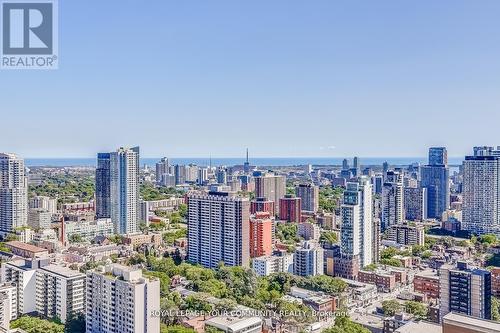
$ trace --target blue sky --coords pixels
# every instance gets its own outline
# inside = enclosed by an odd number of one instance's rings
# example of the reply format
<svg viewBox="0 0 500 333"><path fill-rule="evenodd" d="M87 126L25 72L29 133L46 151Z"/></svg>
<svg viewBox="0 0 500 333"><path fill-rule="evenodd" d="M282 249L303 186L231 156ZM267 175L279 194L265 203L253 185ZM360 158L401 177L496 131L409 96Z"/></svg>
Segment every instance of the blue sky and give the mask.
<svg viewBox="0 0 500 333"><path fill-rule="evenodd" d="M246 146L256 156L425 156L428 146L447 145L450 155L459 156L470 152L473 145L499 145L500 98L500 1L430 1L332 1L254 0L250 1L94 0L79 1L61 0L59 6L59 71L0 71L0 151L11 151L27 157L85 157L121 146L141 145L142 156L241 156Z"/></svg>

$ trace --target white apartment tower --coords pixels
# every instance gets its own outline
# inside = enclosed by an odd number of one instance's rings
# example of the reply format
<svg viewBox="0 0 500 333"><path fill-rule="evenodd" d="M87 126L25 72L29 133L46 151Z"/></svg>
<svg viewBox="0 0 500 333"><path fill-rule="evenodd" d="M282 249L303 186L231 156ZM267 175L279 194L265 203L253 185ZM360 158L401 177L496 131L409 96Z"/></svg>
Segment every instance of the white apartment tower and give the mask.
<svg viewBox="0 0 500 333"><path fill-rule="evenodd" d="M27 178L25 172L24 160L13 154L4 153L0 153L0 232L4 234L10 232L15 228L27 225L28 207L28 193Z"/></svg>
<svg viewBox="0 0 500 333"><path fill-rule="evenodd" d="M110 154L111 202L111 216L115 229L115 233L122 234L137 233L139 221L139 147L135 147L130 149L126 148L121 148Z"/></svg>
<svg viewBox="0 0 500 333"><path fill-rule="evenodd" d="M236 197L233 193L219 192L211 192L207 194L189 194L188 199L188 261L199 264L207 268L216 268L221 261L228 266L249 266L249 238L250 234L249 225L250 214L249 209L250 204L247 198Z"/></svg>
<svg viewBox="0 0 500 333"><path fill-rule="evenodd" d="M9 332L10 325L10 321L17 319L17 289L15 285L11 284L7 284L0 286L0 332Z"/></svg>
<svg viewBox="0 0 500 333"><path fill-rule="evenodd" d="M295 275L302 276L308 276L323 275L324 271L324 250L317 242L313 241L306 241L302 243L301 247L297 248L294 254L294 263L293 267Z"/></svg>
<svg viewBox="0 0 500 333"><path fill-rule="evenodd" d="M353 182L347 183L347 187L344 193L343 203L341 207L342 224L341 227L341 255L349 257L355 257L359 256L361 268L374 262L373 253L374 240L373 237L374 234L373 229L374 226L372 208L372 186L369 179L365 176L361 176L357 182Z"/></svg>
<svg viewBox="0 0 500 333"><path fill-rule="evenodd" d="M160 310L160 280L142 277L142 270L116 264L112 264L87 272L86 293L86 333L156 333L160 332L160 317L154 314Z"/></svg>
<svg viewBox="0 0 500 333"><path fill-rule="evenodd" d="M36 270L36 310L38 314L48 318L58 318L64 324L72 315L85 312L85 289L86 275L78 271L66 267L50 264Z"/></svg>
<svg viewBox="0 0 500 333"><path fill-rule="evenodd" d="M384 231L392 225L403 223L405 218L404 195L403 178L401 173L394 171L387 171L386 180L383 185L382 192L382 231Z"/></svg>
<svg viewBox="0 0 500 333"><path fill-rule="evenodd" d="M15 311L18 316L25 314L31 313L36 311L36 270L42 265L46 264L46 260L29 260L19 259L4 263L1 266L1 282L4 283L16 285L16 307Z"/></svg>
<svg viewBox="0 0 500 333"><path fill-rule="evenodd" d="M479 235L487 233L491 233L500 236L500 146L496 150L492 147L474 147L474 156L466 156L463 166L463 210L462 229L466 230Z"/></svg>

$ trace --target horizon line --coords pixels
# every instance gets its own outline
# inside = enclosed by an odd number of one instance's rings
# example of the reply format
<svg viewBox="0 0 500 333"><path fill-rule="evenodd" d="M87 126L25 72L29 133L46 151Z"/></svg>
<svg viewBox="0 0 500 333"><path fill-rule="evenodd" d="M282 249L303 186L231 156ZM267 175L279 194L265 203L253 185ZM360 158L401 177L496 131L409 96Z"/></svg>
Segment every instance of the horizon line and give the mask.
<svg viewBox="0 0 500 333"><path fill-rule="evenodd" d="M249 157L249 161L253 158L257 159L270 158L282 159L289 158L340 158L351 159L357 157L361 159L366 158L386 158L390 159L403 158L428 158L428 155L422 156L359 156L353 155L351 156L261 156ZM244 160L247 158L243 156L174 156L170 157L166 156L140 156L141 159L151 159L156 158L160 159L165 157L169 159L187 159L191 158L196 159L211 159L240 159ZM62 156L56 157L53 156L49 157L21 157L27 159L97 159L97 156ZM457 155L455 156L448 156L448 158L462 158L468 155Z"/></svg>

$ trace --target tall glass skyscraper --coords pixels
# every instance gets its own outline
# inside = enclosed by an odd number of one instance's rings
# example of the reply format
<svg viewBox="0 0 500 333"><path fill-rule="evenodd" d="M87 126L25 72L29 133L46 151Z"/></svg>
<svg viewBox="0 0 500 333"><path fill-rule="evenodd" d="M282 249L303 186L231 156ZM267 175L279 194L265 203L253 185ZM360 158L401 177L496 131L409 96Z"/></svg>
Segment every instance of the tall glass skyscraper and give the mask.
<svg viewBox="0 0 500 333"><path fill-rule="evenodd" d="M429 150L429 165L436 166L445 166L448 164L448 160L447 151L445 147L431 147Z"/></svg>
<svg viewBox="0 0 500 333"><path fill-rule="evenodd" d="M421 187L427 189L427 214L429 218L441 219L443 212L449 208L450 204L450 193L449 172L447 154L446 148L442 147L429 148L429 165L423 166L421 168Z"/></svg>
<svg viewBox="0 0 500 333"><path fill-rule="evenodd" d="M110 176L111 218L115 228L115 233L120 234L128 234L137 232L138 228L139 214L139 146L132 148L121 148L114 152L110 153Z"/></svg>
<svg viewBox="0 0 500 333"><path fill-rule="evenodd" d="M111 218L111 189L110 166L110 153L99 153L97 156L96 181L96 218Z"/></svg>
<svg viewBox="0 0 500 333"><path fill-rule="evenodd" d="M387 230L390 226L403 223L405 218L404 203L404 194L403 177L400 172L392 171L388 171L386 174L386 179L382 188L382 218L381 225L382 231Z"/></svg>

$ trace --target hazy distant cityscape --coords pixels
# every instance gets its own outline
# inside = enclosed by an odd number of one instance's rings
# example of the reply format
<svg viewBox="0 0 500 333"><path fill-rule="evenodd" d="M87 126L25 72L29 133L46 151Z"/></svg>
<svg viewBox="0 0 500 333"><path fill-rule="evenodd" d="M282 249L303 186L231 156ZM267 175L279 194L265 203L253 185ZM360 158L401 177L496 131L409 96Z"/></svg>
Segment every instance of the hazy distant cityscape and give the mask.
<svg viewBox="0 0 500 333"><path fill-rule="evenodd" d="M283 166L304 165L308 164L322 166L334 165L339 166L345 158L343 157L273 157L252 157L252 164L258 166ZM96 161L92 158L25 158L25 162L26 166L95 166ZM202 166L209 166L211 161L213 165L236 165L244 162L244 157L225 158L215 157L195 157L191 158L187 157L185 158L169 158L172 164L194 164ZM426 164L427 157L361 157L366 165L381 165L385 162L395 165L408 165L412 163ZM144 158L140 157L140 165L154 165L161 157L151 158ZM449 157L449 164L456 166L461 165L463 157Z"/></svg>

